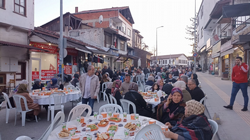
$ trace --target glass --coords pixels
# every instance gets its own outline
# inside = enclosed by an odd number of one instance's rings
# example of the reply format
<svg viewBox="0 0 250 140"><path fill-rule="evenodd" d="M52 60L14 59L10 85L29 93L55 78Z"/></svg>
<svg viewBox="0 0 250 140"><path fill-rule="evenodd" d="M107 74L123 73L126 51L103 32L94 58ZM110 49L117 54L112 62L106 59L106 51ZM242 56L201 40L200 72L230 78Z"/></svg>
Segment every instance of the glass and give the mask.
<svg viewBox="0 0 250 140"><path fill-rule="evenodd" d="M83 123L84 123L84 117L81 117L80 122Z"/></svg>
<svg viewBox="0 0 250 140"><path fill-rule="evenodd" d="M135 114L135 119L138 120L139 120L139 114Z"/></svg>
<svg viewBox="0 0 250 140"><path fill-rule="evenodd" d="M103 118L103 116L102 115L98 115L98 119L100 122Z"/></svg>
<svg viewBox="0 0 250 140"><path fill-rule="evenodd" d="M167 131L168 131L168 126L164 126L166 125L162 126L161 127L161 128L163 132L163 133Z"/></svg>
<svg viewBox="0 0 250 140"><path fill-rule="evenodd" d="M66 129L66 122L63 122L62 125L62 130Z"/></svg>
<svg viewBox="0 0 250 140"><path fill-rule="evenodd" d="M112 112L110 110L108 113L109 118L110 117L112 116Z"/></svg>
<svg viewBox="0 0 250 140"><path fill-rule="evenodd" d="M94 118L97 119L97 114L99 113L95 112L94 113Z"/></svg>
<svg viewBox="0 0 250 140"><path fill-rule="evenodd" d="M135 120L135 114L131 114L130 117L131 115L131 120Z"/></svg>
<svg viewBox="0 0 250 140"><path fill-rule="evenodd" d="M111 140L112 139L113 139L115 132L116 131L110 130L108 132Z"/></svg>
<svg viewBox="0 0 250 140"><path fill-rule="evenodd" d="M136 124L139 129L142 127L140 126L142 126L140 121L137 121Z"/></svg>
<svg viewBox="0 0 250 140"><path fill-rule="evenodd" d="M124 134L125 138L128 138L129 136L129 129L125 128L124 129Z"/></svg>
<svg viewBox="0 0 250 140"><path fill-rule="evenodd" d="M91 129L88 127L86 127L86 135L87 135L91 133Z"/></svg>
<svg viewBox="0 0 250 140"><path fill-rule="evenodd" d="M92 140L92 136L90 134L86 134L87 138L87 140Z"/></svg>
<svg viewBox="0 0 250 140"><path fill-rule="evenodd" d="M127 117L127 113L125 111L123 114L123 118L126 119Z"/></svg>
<svg viewBox="0 0 250 140"><path fill-rule="evenodd" d="M107 112L102 112L101 114L103 117L104 118L108 117L107 116Z"/></svg>
<svg viewBox="0 0 250 140"><path fill-rule="evenodd" d="M80 140L80 136L78 135L73 135L71 138L71 140Z"/></svg>
<svg viewBox="0 0 250 140"><path fill-rule="evenodd" d="M113 117L118 118L119 118L119 113L115 113L114 112Z"/></svg>

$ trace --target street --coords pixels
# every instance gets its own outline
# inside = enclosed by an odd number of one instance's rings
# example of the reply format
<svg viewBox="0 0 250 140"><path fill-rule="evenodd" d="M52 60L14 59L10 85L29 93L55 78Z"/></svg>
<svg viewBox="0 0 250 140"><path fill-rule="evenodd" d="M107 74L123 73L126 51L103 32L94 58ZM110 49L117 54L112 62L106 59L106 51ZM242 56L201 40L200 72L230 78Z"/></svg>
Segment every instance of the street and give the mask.
<svg viewBox="0 0 250 140"><path fill-rule="evenodd" d="M222 80L218 77L204 73L197 73L202 86L202 89L207 96L207 98L205 102L207 110L205 114L210 118L213 118L215 112L219 115L221 122L216 140L220 139L221 140L238 140L236 139L245 140L250 140L250 132L249 134L250 126L250 112L248 111L244 112L240 111L243 105L243 98L241 92L239 92L233 110L227 110L222 106L229 104L230 97L231 91L231 86L232 82L228 80L229 81ZM25 128L21 126L21 120L19 116L17 119L17 124L18 125L14 126L14 114L15 114L13 110L11 111L8 124L5 123L5 109L0 110L0 118L1 116L0 123L1 123L0 130L2 140L13 140L17 137L22 135L26 135L36 139L40 137L50 124L47 120L47 114L45 110L46 109L42 109L41 115L41 119L38 123L34 122L26 122ZM94 111L98 111L99 107L108 102L101 101L99 104L95 101ZM67 103L65 105L65 109L66 119L71 107L71 103ZM250 90L248 87L248 94ZM250 105L247 107L250 108Z"/></svg>

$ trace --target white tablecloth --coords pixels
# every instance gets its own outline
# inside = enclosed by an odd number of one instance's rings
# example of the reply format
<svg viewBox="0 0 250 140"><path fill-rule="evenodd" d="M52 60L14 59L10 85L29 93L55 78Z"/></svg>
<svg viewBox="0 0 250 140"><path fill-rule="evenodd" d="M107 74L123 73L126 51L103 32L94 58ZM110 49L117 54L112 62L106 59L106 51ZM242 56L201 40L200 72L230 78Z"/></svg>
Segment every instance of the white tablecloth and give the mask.
<svg viewBox="0 0 250 140"><path fill-rule="evenodd" d="M152 105L152 109L153 108L160 104L161 102L159 97L159 101L156 102L154 99L154 98L150 99L144 99L147 103Z"/></svg>
<svg viewBox="0 0 250 140"><path fill-rule="evenodd" d="M124 128L125 124L129 122L136 122L133 120L131 121L130 116L131 115L127 115L127 122L124 122L122 121L118 123L114 123L117 125L122 124L124 125L122 127L118 127L118 129L115 134L114 137L114 139L121 139L121 140L125 139L124 132ZM58 138L58 134L62 129L62 125L60 125L52 131L52 132L49 136L48 140L60 140L59 136ZM80 134L76 134L81 136L80 140L82 140L82 138L86 136L85 131L83 133L82 129L85 128L78 125L77 124L76 120L72 120L74 121L67 122L66 127L70 126L71 125L76 125L78 130L82 131L81 132ZM105 126L107 127L98 127L100 128L96 131L91 132L92 138L92 140L94 140L96 139L93 134L99 131L100 132L107 132L108 127L109 125ZM86 124L93 124L100 121L94 119L94 118L92 115L91 117L85 118L85 124L89 119L94 120L91 122ZM143 119L147 119L147 121L153 118L143 117L145 116L141 116L138 118L142 121ZM156 120L156 124L158 124L160 126L164 126L164 124ZM170 140L169 138L165 138L165 136L162 136L162 140ZM129 138L129 140L130 140L134 139L136 134L134 136ZM70 140L70 138L66 139L63 140ZM122 114L119 115L122 116ZM122 117L121 117L122 119L124 118ZM109 123L111 123L110 121Z"/></svg>
<svg viewBox="0 0 250 140"><path fill-rule="evenodd" d="M66 93L64 98L62 98L62 103L66 103L67 102L76 100L80 98L81 96L81 95L80 91L75 91L71 92L67 94ZM49 96L44 96L32 95L32 93L30 93L31 98L34 100L34 103L38 103L40 105L48 105L49 103ZM51 101L53 101L52 99ZM52 103L53 105L53 102Z"/></svg>

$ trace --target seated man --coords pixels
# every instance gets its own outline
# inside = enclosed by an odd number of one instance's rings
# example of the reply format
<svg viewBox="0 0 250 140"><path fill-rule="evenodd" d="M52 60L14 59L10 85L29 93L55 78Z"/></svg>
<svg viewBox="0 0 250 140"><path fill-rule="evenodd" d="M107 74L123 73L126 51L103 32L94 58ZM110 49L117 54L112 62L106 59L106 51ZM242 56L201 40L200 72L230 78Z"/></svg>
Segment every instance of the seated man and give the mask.
<svg viewBox="0 0 250 140"><path fill-rule="evenodd" d="M170 72L168 78L166 81L166 83L170 83L171 81L172 84L176 82L177 80L173 78L172 74Z"/></svg>
<svg viewBox="0 0 250 140"><path fill-rule="evenodd" d="M190 79L188 82L188 86L189 90L188 90L192 98L193 99L199 102L205 95L204 94L202 90L198 87L197 88L196 81L194 79Z"/></svg>
<svg viewBox="0 0 250 140"><path fill-rule="evenodd" d="M180 81L184 81L186 84L186 90L189 90L188 85L187 87L188 83L188 76L184 75L183 74L180 78Z"/></svg>
<svg viewBox="0 0 250 140"><path fill-rule="evenodd" d="M127 74L125 76L125 81L121 84L120 91L121 93L122 91L122 95L125 95L129 90L128 91L129 88L130 83L131 84L130 80L130 76L131 75Z"/></svg>

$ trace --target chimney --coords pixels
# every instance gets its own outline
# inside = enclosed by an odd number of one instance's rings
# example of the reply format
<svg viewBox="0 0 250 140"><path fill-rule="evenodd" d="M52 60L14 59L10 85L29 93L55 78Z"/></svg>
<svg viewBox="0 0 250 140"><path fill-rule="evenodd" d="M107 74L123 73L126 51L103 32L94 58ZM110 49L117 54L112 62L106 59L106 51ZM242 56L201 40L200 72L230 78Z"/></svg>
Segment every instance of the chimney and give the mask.
<svg viewBox="0 0 250 140"><path fill-rule="evenodd" d="M75 13L78 13L78 7L75 7Z"/></svg>

